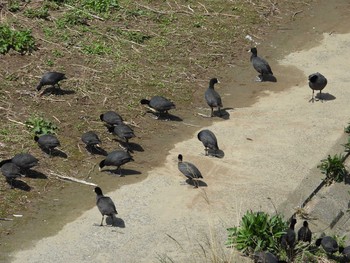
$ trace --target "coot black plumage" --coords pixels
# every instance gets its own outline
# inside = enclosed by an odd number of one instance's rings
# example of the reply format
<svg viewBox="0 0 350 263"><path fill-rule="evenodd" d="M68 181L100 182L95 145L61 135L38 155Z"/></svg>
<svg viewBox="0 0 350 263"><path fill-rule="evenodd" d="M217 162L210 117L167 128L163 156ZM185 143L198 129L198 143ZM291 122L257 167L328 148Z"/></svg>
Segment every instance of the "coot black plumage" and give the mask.
<svg viewBox="0 0 350 263"><path fill-rule="evenodd" d="M315 246L319 246L321 245L322 247L326 252L331 254L336 252L339 251L339 246L336 240L333 238L329 236L325 236L325 237L317 239L315 244L317 245Z"/></svg>
<svg viewBox="0 0 350 263"><path fill-rule="evenodd" d="M49 134L45 134L40 136L35 136L34 139L39 145L41 149L45 150L43 151L48 151L49 155L51 155L53 149L61 145L60 144L60 143L56 136Z"/></svg>
<svg viewBox="0 0 350 263"><path fill-rule="evenodd" d="M174 109L176 108L175 104L169 100L162 96L155 96L150 99L151 100L143 99L139 103L148 105L150 108L159 113L159 118L163 113L167 114L169 110Z"/></svg>
<svg viewBox="0 0 350 263"><path fill-rule="evenodd" d="M19 167L15 164L11 162L6 162L8 163L4 163L1 167L1 170L2 174L6 177L6 181L10 184L11 188L13 188L13 180L16 178L21 176L21 171Z"/></svg>
<svg viewBox="0 0 350 263"><path fill-rule="evenodd" d="M120 168L122 165L134 160L130 154L131 153L121 150L117 150L109 153L106 158L99 163L100 171L103 167L108 166L116 166L120 171L120 175L122 176L121 170Z"/></svg>
<svg viewBox="0 0 350 263"><path fill-rule="evenodd" d="M88 131L82 135L81 140L85 143L87 148L94 148L100 144L101 144L101 141L96 133L92 131Z"/></svg>
<svg viewBox="0 0 350 263"><path fill-rule="evenodd" d="M261 252L256 252L254 255L254 262L257 263L277 263L279 262L276 256L271 253L272 252L264 251L259 251Z"/></svg>
<svg viewBox="0 0 350 263"><path fill-rule="evenodd" d="M113 220L114 216L114 215L118 214L114 203L110 197L104 196L100 187L95 187L96 199L96 204L99 210L102 215L102 219L100 225L100 226L104 226L103 225L104 216L111 216Z"/></svg>
<svg viewBox="0 0 350 263"><path fill-rule="evenodd" d="M205 154L207 157L208 153L208 149L214 150L215 152L219 150L219 149L216 136L215 135L213 132L207 129L203 130L201 130L197 135L197 137L203 144L205 148Z"/></svg>
<svg viewBox="0 0 350 263"><path fill-rule="evenodd" d="M348 247L343 248L341 252L344 256L345 259L349 261L347 262L350 262L350 246L346 246Z"/></svg>
<svg viewBox="0 0 350 263"><path fill-rule="evenodd" d="M179 171L189 179L191 180L189 181L193 181L195 188L198 188L198 183L196 179L203 178L200 171L198 169L194 164L187 162L183 162L183 157L180 153L178 156L178 167Z"/></svg>
<svg viewBox="0 0 350 263"><path fill-rule="evenodd" d="M219 83L217 79L218 78L212 78L209 83L209 86L205 93L205 98L208 105L211 109L211 117L215 115L213 115L213 110L216 106L217 109L218 107L219 115L221 115L220 108L223 107L221 98L219 94L215 91L214 86L217 83Z"/></svg>
<svg viewBox="0 0 350 263"><path fill-rule="evenodd" d="M321 93L327 84L327 79L320 73L319 72L309 75L308 79L309 81L309 86L312 90L312 98L309 100L313 102L314 102L314 91L317 90L319 91L319 97L321 100Z"/></svg>
<svg viewBox="0 0 350 263"><path fill-rule="evenodd" d="M304 220L303 225L298 231L298 241L311 242L312 237L312 233L308 226L308 222Z"/></svg>
<svg viewBox="0 0 350 263"><path fill-rule="evenodd" d="M39 91L41 90L42 86L49 85L55 87L56 84L58 88L60 88L59 83L62 80L67 79L64 73L56 72L46 72L42 77L36 89Z"/></svg>
<svg viewBox="0 0 350 263"><path fill-rule="evenodd" d="M113 127L110 130L113 134L118 136L119 138L123 140L127 143L128 143L128 140L134 137L135 137L135 135L133 129L129 126L123 123L120 124Z"/></svg>
<svg viewBox="0 0 350 263"><path fill-rule="evenodd" d="M114 111L108 111L100 115L100 120L106 123L107 125L111 126L118 125L123 123L123 119L119 114Z"/></svg>
<svg viewBox="0 0 350 263"><path fill-rule="evenodd" d="M251 50L252 56L251 54L250 60L255 70L259 73L260 73L259 77L260 81L264 81L264 76L271 75L273 75L273 73L270 66L266 60L262 58L257 55L257 50L254 46Z"/></svg>
<svg viewBox="0 0 350 263"><path fill-rule="evenodd" d="M296 234L294 230L295 226L295 225L297 222L298 221L294 218L292 218L290 225L286 232L281 238L281 244L283 248L288 249L286 248L293 249L295 244L296 238Z"/></svg>

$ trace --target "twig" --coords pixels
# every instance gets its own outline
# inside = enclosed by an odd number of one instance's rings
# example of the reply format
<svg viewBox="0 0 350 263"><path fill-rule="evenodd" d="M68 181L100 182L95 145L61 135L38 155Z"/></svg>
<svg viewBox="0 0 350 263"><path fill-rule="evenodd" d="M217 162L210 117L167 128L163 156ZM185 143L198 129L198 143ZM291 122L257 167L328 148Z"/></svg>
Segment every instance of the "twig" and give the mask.
<svg viewBox="0 0 350 263"><path fill-rule="evenodd" d="M295 16L298 14L303 12L303 10L301 10L296 12L295 12L292 17L292 20L294 20Z"/></svg>
<svg viewBox="0 0 350 263"><path fill-rule="evenodd" d="M67 176L65 176L52 172L50 172L50 175L52 175L64 180L75 182L87 185L96 186L98 185L96 184L82 180Z"/></svg>
<svg viewBox="0 0 350 263"><path fill-rule="evenodd" d="M15 120L11 119L7 117L8 120L15 123L25 126L26 126L26 124Z"/></svg>
<svg viewBox="0 0 350 263"><path fill-rule="evenodd" d="M9 218L0 218L1 221L13 221L13 219Z"/></svg>

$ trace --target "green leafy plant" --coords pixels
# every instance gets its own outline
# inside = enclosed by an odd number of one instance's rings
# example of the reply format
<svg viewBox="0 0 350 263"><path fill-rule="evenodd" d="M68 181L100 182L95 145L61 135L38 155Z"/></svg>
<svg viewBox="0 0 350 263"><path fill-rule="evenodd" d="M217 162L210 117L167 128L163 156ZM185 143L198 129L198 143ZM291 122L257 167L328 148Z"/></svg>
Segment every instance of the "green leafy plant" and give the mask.
<svg viewBox="0 0 350 263"><path fill-rule="evenodd" d="M343 150L347 153L350 153L350 138L349 136L348 141L345 145L344 143L343 145L345 149Z"/></svg>
<svg viewBox="0 0 350 263"><path fill-rule="evenodd" d="M247 211L245 215L243 216L239 227L228 228L228 239L225 245L236 247L240 251L244 253L249 254L257 250L268 250L272 252L278 251L279 244L279 240L283 234L284 234L288 224L282 217L281 215L277 215L271 216L264 212L257 212Z"/></svg>
<svg viewBox="0 0 350 263"><path fill-rule="evenodd" d="M8 10L11 12L15 12L19 11L20 7L20 6L18 1L9 1L8 6Z"/></svg>
<svg viewBox="0 0 350 263"><path fill-rule="evenodd" d="M58 129L58 127L52 122L41 117L36 116L32 116L25 122L27 129L28 129L36 135L51 134L55 134Z"/></svg>
<svg viewBox="0 0 350 263"><path fill-rule="evenodd" d="M84 12L80 10L70 10L66 12L65 12L63 16L61 18L57 19L56 24L58 28L62 28L66 26L67 25L73 26L74 25L87 25L88 20L92 17L91 16Z"/></svg>
<svg viewBox="0 0 350 263"><path fill-rule="evenodd" d="M119 6L119 4L117 0L83 0L82 2L82 6L87 9L88 9L97 13L106 13L110 11L111 9L120 7Z"/></svg>
<svg viewBox="0 0 350 263"><path fill-rule="evenodd" d="M343 163L345 157L341 154L337 154L332 157L330 155L325 159L321 160L321 164L317 166L326 177L325 181L329 184L333 182L333 181L337 182L341 182L344 181L345 177L347 174L347 172Z"/></svg>
<svg viewBox="0 0 350 263"><path fill-rule="evenodd" d="M350 133L350 123L348 123L348 126L344 128L344 132L346 133Z"/></svg>
<svg viewBox="0 0 350 263"><path fill-rule="evenodd" d="M48 8L44 7L37 9L32 9L30 8L24 11L24 15L29 18L36 18L43 19L47 19L49 16Z"/></svg>
<svg viewBox="0 0 350 263"><path fill-rule="evenodd" d="M4 54L8 52L11 48L18 52L23 53L32 51L35 47L35 40L31 33L31 30L27 29L28 30L19 30L19 31L12 29L7 25L0 25L0 53Z"/></svg>
<svg viewBox="0 0 350 263"><path fill-rule="evenodd" d="M82 52L86 54L97 55L101 55L110 54L112 51L111 47L107 46L105 43L98 41L96 41L91 44L87 45L84 45L82 49Z"/></svg>

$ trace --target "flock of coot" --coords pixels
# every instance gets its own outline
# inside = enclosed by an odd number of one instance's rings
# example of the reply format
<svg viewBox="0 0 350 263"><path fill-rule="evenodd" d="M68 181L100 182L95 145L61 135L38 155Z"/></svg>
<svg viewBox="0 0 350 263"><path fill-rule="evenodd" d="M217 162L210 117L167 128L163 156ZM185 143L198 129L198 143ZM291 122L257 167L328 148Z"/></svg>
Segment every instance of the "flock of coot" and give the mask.
<svg viewBox="0 0 350 263"><path fill-rule="evenodd" d="M123 174L121 168L122 165L134 160L130 153L129 140L135 136L133 129L125 123L122 117L117 113L113 111L107 111L99 116L109 132L117 136L123 143L122 150L117 150L107 153L100 147L101 141L97 134L92 131L85 132L81 137L82 142L86 145L86 149L92 153L103 152L106 157L99 164L100 170L106 166L115 166L121 177ZM38 164L38 159L27 153L20 153L9 159L0 161L1 171L12 188L13 182L17 177L25 175L32 168ZM139 100L141 104L146 105L155 113L158 118L167 116L169 110L175 109L175 104L166 98L159 96L154 96L150 100L146 99ZM257 48L251 48L251 56L250 60L255 70L260 74L257 79L259 81L271 81L271 77L275 80L270 66L267 61L257 55ZM214 89L214 85L219 82L216 77L209 80L209 88L204 92L204 97L211 111L210 117L214 117L214 108L217 108L218 117L222 115L221 110L223 106L222 99L218 92ZM183 161L183 154L178 154L178 169L196 189L199 185L199 179L203 178L202 174L196 166L192 163ZM205 156L211 155L218 156L219 149L217 139L214 133L207 129L200 131L197 135L198 140L202 142L205 150ZM100 225L103 225L104 216L112 216L118 213L113 202L110 198L103 195L101 188L97 187L95 189L97 206L102 215L102 220ZM45 134L34 138L42 150L51 156L56 147L61 146L58 139L55 135ZM47 72L42 77L37 87L38 92L45 86L60 89L59 81L66 79L65 74L57 72ZM308 76L309 86L312 90L312 97L310 101L314 102L314 91L320 91L319 97L321 100L321 93L327 84L327 79L321 74L317 72ZM296 235L294 229L297 220L294 219L281 240L282 246L288 251L292 251L296 243ZM340 249L333 238L327 236L317 240L316 245L323 247L327 253L333 253ZM298 232L298 241L311 242L311 232L306 221ZM259 252L255 254L256 262L278 262L277 258L269 252ZM344 252L350 251L350 247L341 250ZM41 95L46 91L45 90L39 94ZM350 257L348 252L347 256Z"/></svg>

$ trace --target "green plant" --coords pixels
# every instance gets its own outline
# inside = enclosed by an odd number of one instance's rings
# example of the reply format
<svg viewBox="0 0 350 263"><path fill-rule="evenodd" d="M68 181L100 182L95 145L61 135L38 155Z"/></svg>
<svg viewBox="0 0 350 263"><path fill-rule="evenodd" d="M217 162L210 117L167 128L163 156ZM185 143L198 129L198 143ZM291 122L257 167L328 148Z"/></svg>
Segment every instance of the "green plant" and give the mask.
<svg viewBox="0 0 350 263"><path fill-rule="evenodd" d="M20 7L19 2L17 1L9 1L8 10L11 12L15 12L19 11Z"/></svg>
<svg viewBox="0 0 350 263"><path fill-rule="evenodd" d="M334 181L337 182L342 182L347 174L347 172L343 163L344 159L343 155L341 154L335 154L332 158L329 154L327 158L320 161L322 163L317 166L321 171L322 173L326 175L325 181L330 184Z"/></svg>
<svg viewBox="0 0 350 263"><path fill-rule="evenodd" d="M97 55L101 55L110 54L112 51L112 49L104 43L97 41L99 42L95 42L89 45L84 45L82 49L82 52L86 54Z"/></svg>
<svg viewBox="0 0 350 263"><path fill-rule="evenodd" d="M30 8L24 11L24 15L29 18L36 18L43 19L47 19L49 16L48 8L44 7L37 9L32 9Z"/></svg>
<svg viewBox="0 0 350 263"><path fill-rule="evenodd" d="M28 129L36 135L51 134L55 134L58 129L58 127L53 123L52 122L41 117L36 116L32 116L25 122L27 129Z"/></svg>
<svg viewBox="0 0 350 263"><path fill-rule="evenodd" d="M239 227L228 228L228 239L226 245L230 246L234 246L240 251L246 254L250 254L257 250L268 250L272 252L278 251L279 244L279 240L284 233L287 226L287 222L283 219L281 215L277 215L271 216L264 212L257 212L247 211L245 215L243 216Z"/></svg>
<svg viewBox="0 0 350 263"><path fill-rule="evenodd" d="M73 25L87 25L87 21L91 18L91 16L80 10L70 10L66 12L65 12L63 16L61 18L57 19L56 24L58 28L62 28L68 25L72 26Z"/></svg>
<svg viewBox="0 0 350 263"><path fill-rule="evenodd" d="M345 145L344 143L343 145L345 149L343 150L348 153L350 153L350 137L348 137L348 141Z"/></svg>
<svg viewBox="0 0 350 263"><path fill-rule="evenodd" d="M110 11L111 9L120 7L119 6L119 4L117 0L82 0L82 5L83 7L88 9L97 13L106 13Z"/></svg>
<svg viewBox="0 0 350 263"><path fill-rule="evenodd" d="M348 126L344 128L344 132L346 133L350 133L350 123L348 123Z"/></svg>
<svg viewBox="0 0 350 263"><path fill-rule="evenodd" d="M19 31L12 29L7 25L0 25L0 53L4 54L8 52L11 48L18 52L22 53L22 54L28 51L32 51L35 47L35 40L31 33L31 30L27 29L28 30L19 30Z"/></svg>

